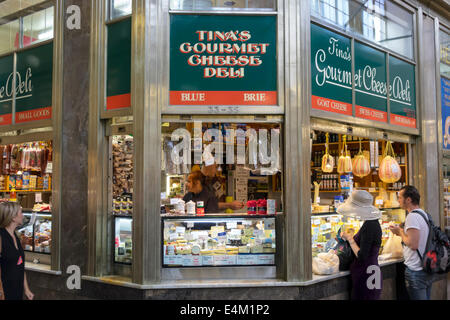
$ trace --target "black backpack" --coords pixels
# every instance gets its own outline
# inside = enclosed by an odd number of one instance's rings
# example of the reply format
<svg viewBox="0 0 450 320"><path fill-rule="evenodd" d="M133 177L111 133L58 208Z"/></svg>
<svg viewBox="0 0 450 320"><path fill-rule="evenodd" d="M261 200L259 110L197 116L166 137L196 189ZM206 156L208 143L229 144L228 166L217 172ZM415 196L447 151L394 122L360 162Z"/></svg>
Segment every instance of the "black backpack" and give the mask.
<svg viewBox="0 0 450 320"><path fill-rule="evenodd" d="M417 252L421 260L423 269L426 273L430 274L439 273L437 274L447 273L450 269L450 261L449 257L450 249L450 242L448 237L445 233L441 231L440 227L436 226L433 222L430 215L421 210L413 210L413 212L420 214L427 223L429 227L429 233L425 249L423 258L418 249ZM427 219L425 216L425 213L427 215Z"/></svg>

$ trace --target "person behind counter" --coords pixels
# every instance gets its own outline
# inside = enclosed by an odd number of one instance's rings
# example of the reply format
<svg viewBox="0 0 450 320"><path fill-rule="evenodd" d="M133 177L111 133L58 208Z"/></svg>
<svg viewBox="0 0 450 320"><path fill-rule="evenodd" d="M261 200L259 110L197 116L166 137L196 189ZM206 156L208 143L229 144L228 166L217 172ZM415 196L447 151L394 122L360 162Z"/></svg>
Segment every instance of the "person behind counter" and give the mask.
<svg viewBox="0 0 450 320"><path fill-rule="evenodd" d="M218 201L214 193L213 193L206 187L205 182L205 177L200 171L196 171L189 174L186 186L189 192L182 198L185 203L192 201L196 203L199 201L204 201L205 214L212 213L219 213Z"/></svg>
<svg viewBox="0 0 450 320"><path fill-rule="evenodd" d="M25 273L25 255L19 239L15 233L16 227L23 225L23 216L21 206L15 202L4 202L0 204L0 292L1 295L0 300L23 300L24 293L28 300L33 300L34 294L30 291Z"/></svg>
<svg viewBox="0 0 450 320"><path fill-rule="evenodd" d="M210 189L210 191L217 197L216 193L215 184L219 182L217 175L217 165L214 161L213 163L208 165L206 164L202 166L201 171L205 178L205 186ZM243 202L235 200L231 202L225 202L219 201L218 206L219 210L227 210L225 209L240 210L245 206Z"/></svg>
<svg viewBox="0 0 450 320"><path fill-rule="evenodd" d="M380 287L368 287L368 279L372 274L369 268L373 268L373 266L378 266L378 255L382 241L382 230L378 220L381 218L381 213L377 208L372 205L373 201L373 197L369 192L362 190L355 190L344 204L338 207L337 212L343 215L357 216L364 222L357 234L355 236L353 230L346 230L341 237L348 241L356 257L356 259L351 263L350 268L352 283L352 291L351 296L352 300L379 300L381 293L382 279L379 280Z"/></svg>

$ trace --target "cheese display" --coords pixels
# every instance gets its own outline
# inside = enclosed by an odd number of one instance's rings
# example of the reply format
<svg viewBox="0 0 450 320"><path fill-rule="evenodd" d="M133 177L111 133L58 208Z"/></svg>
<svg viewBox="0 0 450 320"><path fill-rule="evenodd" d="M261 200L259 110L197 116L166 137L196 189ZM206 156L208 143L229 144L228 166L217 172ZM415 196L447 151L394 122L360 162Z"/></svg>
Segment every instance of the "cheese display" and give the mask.
<svg viewBox="0 0 450 320"><path fill-rule="evenodd" d="M228 265L274 265L276 249L275 232L275 218L231 218L223 219L217 218L173 219L165 218L164 223L163 235L164 245L164 259L163 263L165 267L223 266Z"/></svg>
<svg viewBox="0 0 450 320"><path fill-rule="evenodd" d="M132 260L132 221L131 217L115 217L115 225L114 258L114 262L119 263L127 264L131 264Z"/></svg>
<svg viewBox="0 0 450 320"><path fill-rule="evenodd" d="M396 182L400 179L402 174L400 166L395 158L395 154L393 150L392 145L389 140L386 145L386 149L385 150L383 159L380 164L379 172L379 176L382 181L386 183L392 183Z"/></svg>

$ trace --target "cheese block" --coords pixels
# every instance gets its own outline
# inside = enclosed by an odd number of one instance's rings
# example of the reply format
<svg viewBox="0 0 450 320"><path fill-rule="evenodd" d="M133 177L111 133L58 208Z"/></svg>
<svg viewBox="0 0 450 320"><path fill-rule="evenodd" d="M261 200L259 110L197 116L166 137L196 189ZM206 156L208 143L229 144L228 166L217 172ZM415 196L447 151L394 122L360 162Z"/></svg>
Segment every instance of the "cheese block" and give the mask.
<svg viewBox="0 0 450 320"><path fill-rule="evenodd" d="M250 253L250 247L246 246L241 246L238 248L238 252L241 253Z"/></svg>

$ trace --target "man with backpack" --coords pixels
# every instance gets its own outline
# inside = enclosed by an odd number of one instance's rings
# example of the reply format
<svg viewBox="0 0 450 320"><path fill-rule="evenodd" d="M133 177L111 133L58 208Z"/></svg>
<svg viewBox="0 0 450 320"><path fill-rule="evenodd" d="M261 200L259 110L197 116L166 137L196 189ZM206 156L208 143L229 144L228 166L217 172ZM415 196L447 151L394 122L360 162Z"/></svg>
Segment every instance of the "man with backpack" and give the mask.
<svg viewBox="0 0 450 320"><path fill-rule="evenodd" d="M424 271L423 267L422 258L425 255L429 231L428 219L431 218L419 207L420 203L420 195L417 189L412 186L405 186L400 190L398 198L401 207L407 211L407 214L404 225L404 229L398 226L391 226L390 230L395 234L402 238L404 262L405 266L405 279L407 292L411 300L430 300L433 277L433 275Z"/></svg>

